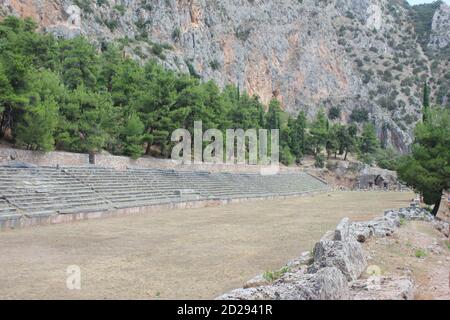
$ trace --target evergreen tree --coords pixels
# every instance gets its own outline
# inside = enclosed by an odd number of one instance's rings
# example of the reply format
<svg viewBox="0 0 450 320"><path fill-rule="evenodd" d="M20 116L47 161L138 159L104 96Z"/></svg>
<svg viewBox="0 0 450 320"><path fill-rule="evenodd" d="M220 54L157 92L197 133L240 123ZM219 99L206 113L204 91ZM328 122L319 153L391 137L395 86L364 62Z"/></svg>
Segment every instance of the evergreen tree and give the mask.
<svg viewBox="0 0 450 320"><path fill-rule="evenodd" d="M373 160L372 155L379 149L380 145L376 135L376 131L374 125L370 123L364 125L362 134L360 138L359 149L359 153L360 159L364 162L371 164Z"/></svg>
<svg viewBox="0 0 450 320"><path fill-rule="evenodd" d="M58 107L54 100L49 100L44 104L39 104L33 107L29 107L25 113L21 122L17 128L16 144L19 146L25 146L27 149L34 150L50 151L54 149L54 137L53 135L56 128L58 117Z"/></svg>
<svg viewBox="0 0 450 320"><path fill-rule="evenodd" d="M336 133L336 137L338 141L338 146L339 154L344 154L344 160L347 160L348 153L351 152L355 151L355 142L356 132L354 131L355 127L350 126L348 127L342 126L338 126L337 132Z"/></svg>
<svg viewBox="0 0 450 320"><path fill-rule="evenodd" d="M450 151L449 147L450 143L450 112L448 108L434 108L426 112L427 121L417 124L415 131L415 141L412 147L412 154L404 157L400 162L398 169L399 177L415 190L423 195L425 203L429 205L434 205L432 214L437 215L440 206L443 190L450 190Z"/></svg>
<svg viewBox="0 0 450 320"><path fill-rule="evenodd" d="M77 87L82 85L91 90L95 89L98 76L98 57L94 48L88 41L81 37L75 37L77 38L61 41L62 79L69 89L76 89Z"/></svg>
<svg viewBox="0 0 450 320"><path fill-rule="evenodd" d="M426 81L424 84L423 95L423 120L425 123L426 119L426 115L428 112L430 105L430 90L428 85Z"/></svg>
<svg viewBox="0 0 450 320"><path fill-rule="evenodd" d="M334 157L337 158L337 153L339 149L339 142L338 137L339 125L334 125L329 128L328 133L326 144L327 159L328 158L329 159L332 153L333 154L334 152Z"/></svg>
<svg viewBox="0 0 450 320"><path fill-rule="evenodd" d="M298 160L302 158L306 151L306 135L307 121L305 113L302 110L292 122L291 120L291 133L290 142L291 140L290 147L293 154L296 158Z"/></svg>
<svg viewBox="0 0 450 320"><path fill-rule="evenodd" d="M268 129L280 129L281 127L281 114L282 112L280 107L280 103L277 99L272 99L269 104L269 107L266 118L266 125Z"/></svg>
<svg viewBox="0 0 450 320"><path fill-rule="evenodd" d="M311 137L311 145L313 150L313 154L315 155L319 154L321 150L326 144L328 136L327 126L328 121L322 108L317 114L315 120L312 122L310 131Z"/></svg>
<svg viewBox="0 0 450 320"><path fill-rule="evenodd" d="M122 133L124 137L125 144L124 149L124 154L131 157L135 159L139 158L143 153L143 148L142 144L144 136L143 134L144 130L144 125L136 114L132 114L128 120L124 128Z"/></svg>

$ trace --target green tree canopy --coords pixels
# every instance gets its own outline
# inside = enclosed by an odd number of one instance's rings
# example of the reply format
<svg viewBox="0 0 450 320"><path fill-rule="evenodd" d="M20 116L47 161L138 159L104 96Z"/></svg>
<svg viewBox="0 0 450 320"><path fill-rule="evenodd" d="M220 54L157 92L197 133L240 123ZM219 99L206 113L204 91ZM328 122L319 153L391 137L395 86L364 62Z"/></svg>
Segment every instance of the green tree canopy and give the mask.
<svg viewBox="0 0 450 320"><path fill-rule="evenodd" d="M418 124L415 130L415 141L412 147L412 154L401 159L398 169L399 176L404 182L415 190L423 195L425 203L429 205L435 205L432 212L435 216L439 209L443 190L450 190L450 110L447 108L436 107L427 111L426 121Z"/></svg>

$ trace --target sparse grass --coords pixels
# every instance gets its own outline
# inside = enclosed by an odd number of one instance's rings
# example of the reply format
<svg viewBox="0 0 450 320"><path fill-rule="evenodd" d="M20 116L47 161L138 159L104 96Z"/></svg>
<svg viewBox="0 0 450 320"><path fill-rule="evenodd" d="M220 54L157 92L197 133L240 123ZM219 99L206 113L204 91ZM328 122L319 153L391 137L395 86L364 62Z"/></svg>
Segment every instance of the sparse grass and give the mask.
<svg viewBox="0 0 450 320"><path fill-rule="evenodd" d="M400 218L399 222L400 224L400 226L403 226L407 223L406 222L405 218Z"/></svg>
<svg viewBox="0 0 450 320"><path fill-rule="evenodd" d="M425 251L421 249L417 249L415 252L415 257L418 258L425 258L427 255Z"/></svg>
<svg viewBox="0 0 450 320"><path fill-rule="evenodd" d="M407 192L335 192L319 194L311 197L295 197L283 200L245 202L216 207L162 210L163 214L151 214L87 220L71 223L0 232L0 248L7 248L7 252L0 254L0 299L10 298L109 299L156 299L155 294L160 291L160 299L210 299L233 288L237 288L263 270L277 270L298 253L310 249L321 238L326 230L334 229L342 218L347 217L354 221L365 221L379 216L387 208L399 208L407 206L414 194ZM55 286L48 274L60 274L67 261L86 261L89 272L81 290L68 290L63 286ZM114 257L98 257L100 250L114 251ZM414 250L407 251L409 258L421 262L413 256ZM214 268L218 260L225 262L222 267ZM386 266L378 262L383 271L396 264ZM41 268L28 268L34 264L39 264ZM36 250L29 250L31 242ZM17 281L17 274L24 281ZM131 40L123 38L124 43Z"/></svg>
<svg viewBox="0 0 450 320"><path fill-rule="evenodd" d="M263 274L263 278L267 281L272 282L278 279L282 276L289 271L289 267L286 266L277 271L267 271Z"/></svg>
<svg viewBox="0 0 450 320"><path fill-rule="evenodd" d="M446 245L449 250L450 250L450 241L446 241Z"/></svg>

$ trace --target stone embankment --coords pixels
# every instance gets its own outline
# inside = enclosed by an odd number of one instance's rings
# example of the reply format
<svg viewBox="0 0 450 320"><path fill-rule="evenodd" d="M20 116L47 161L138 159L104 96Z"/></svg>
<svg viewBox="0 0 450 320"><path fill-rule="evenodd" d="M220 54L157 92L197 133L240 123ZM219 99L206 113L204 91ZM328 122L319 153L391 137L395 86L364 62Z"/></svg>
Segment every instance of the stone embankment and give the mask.
<svg viewBox="0 0 450 320"><path fill-rule="evenodd" d="M246 283L243 288L234 290L217 298L221 300L248 300L271 299L304 300L408 300L414 299L414 281L410 276L382 275L380 269L376 266L368 266L368 255L363 248L362 243L373 237L385 237L390 236L406 221L418 220L430 222L440 231L448 237L449 233L449 223L436 219L426 210L413 205L408 208L386 211L383 216L364 222L352 222L346 217L340 222L334 231L329 231L316 243L312 252L305 252L298 258L290 262L279 271L258 276ZM366 272L369 277L360 277Z"/></svg>

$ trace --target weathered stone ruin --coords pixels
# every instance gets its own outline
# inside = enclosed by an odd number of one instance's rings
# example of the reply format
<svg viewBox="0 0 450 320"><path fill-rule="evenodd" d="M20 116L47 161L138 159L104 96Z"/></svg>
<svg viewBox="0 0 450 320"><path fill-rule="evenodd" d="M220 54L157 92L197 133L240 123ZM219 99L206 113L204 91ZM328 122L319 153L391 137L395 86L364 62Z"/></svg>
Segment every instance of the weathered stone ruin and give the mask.
<svg viewBox="0 0 450 320"><path fill-rule="evenodd" d="M321 180L306 173L299 173L268 175L231 173L215 173L196 171L182 171L166 169L130 169L122 171L101 167L42 167L21 165L0 167L0 229L21 227L27 225L53 223L64 221L120 214L145 213L148 208L156 206L178 207L201 206L201 203L219 204L250 199L269 199L277 197L295 196L328 190L328 185Z"/></svg>
<svg viewBox="0 0 450 320"><path fill-rule="evenodd" d="M402 209L386 211L383 217L364 222L350 222L348 218L343 219L333 232L327 232L321 240L317 242L312 253L308 252L303 253L299 258L288 263L280 277L272 282L262 276L258 276L246 283L243 288L234 290L217 298L221 300L257 300L261 299L320 300L410 300L414 298L414 280L408 276L398 276L382 275L373 270L373 276L362 280L361 275L370 269L367 264L367 257L361 244L370 237L385 237L391 235L400 225L401 219L408 220L418 220L432 222L440 231L448 236L449 228L449 223L436 219L427 210L414 206Z"/></svg>

